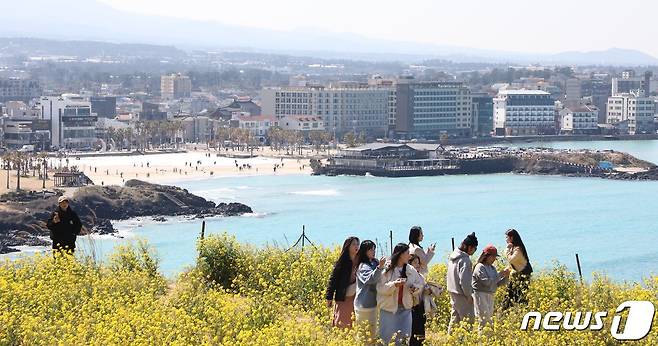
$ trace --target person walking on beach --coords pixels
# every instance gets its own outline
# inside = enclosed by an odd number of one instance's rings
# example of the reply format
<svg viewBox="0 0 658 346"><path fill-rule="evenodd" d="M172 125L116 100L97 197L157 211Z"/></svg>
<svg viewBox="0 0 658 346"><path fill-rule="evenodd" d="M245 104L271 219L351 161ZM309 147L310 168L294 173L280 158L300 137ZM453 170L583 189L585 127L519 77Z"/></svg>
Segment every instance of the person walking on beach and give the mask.
<svg viewBox="0 0 658 346"><path fill-rule="evenodd" d="M356 293L356 257L359 247L359 239L356 237L348 237L344 242L340 255L334 266L326 291L326 295L327 306L331 308L333 300L335 303L333 313L333 325L337 327L346 328L351 328L352 324L352 315L354 311L354 301Z"/></svg>
<svg viewBox="0 0 658 346"><path fill-rule="evenodd" d="M386 262L386 258L376 259L376 244L370 240L364 240L361 244L356 256L357 260L357 283L354 304L355 319L358 325L365 324L368 329L367 344L374 344L377 334L377 292L376 288L379 281Z"/></svg>
<svg viewBox="0 0 658 346"><path fill-rule="evenodd" d="M421 226L414 226L410 229L409 236L409 240L410 254L417 256L420 262L419 274L428 275L428 264L434 256L435 252L435 244L430 245L427 250L424 250L420 243L423 240L424 236Z"/></svg>
<svg viewBox="0 0 658 346"><path fill-rule="evenodd" d="M526 294L528 289L531 275L533 271L527 252L526 248L518 232L514 229L510 229L506 231L506 240L507 244L506 255L511 273L510 279L507 288L507 294L503 303L503 308L507 309L517 304L527 304L527 299Z"/></svg>
<svg viewBox="0 0 658 346"><path fill-rule="evenodd" d="M498 287L507 284L510 272L509 269L505 269L499 273L493 265L499 255L496 247L492 245L487 245L483 250L475 266L473 273L473 278L472 283L475 315L480 324L480 329L484 327L487 323L492 323L492 319L494 308L494 294Z"/></svg>
<svg viewBox="0 0 658 346"><path fill-rule="evenodd" d="M70 206L68 197L64 196L60 196L58 199L58 207L51 215L47 221L47 227L50 231L50 237L52 241L52 247L54 251L64 251L72 253L75 251L75 246L76 238L80 233L82 226L81 222L77 214Z"/></svg>
<svg viewBox="0 0 658 346"><path fill-rule="evenodd" d="M451 332L453 325L458 324L463 320L467 320L471 324L474 317L474 310L472 292L472 264L470 258L475 252L478 245L478 240L474 233L470 233L462 242L459 248L454 250L449 257L447 269L447 289L449 293L451 302L451 317L448 328L448 333Z"/></svg>
<svg viewBox="0 0 658 346"><path fill-rule="evenodd" d="M414 294L416 298L424 286L424 282L416 270L412 266L408 264L410 257L408 244L400 243L395 246L389 263L385 269L377 286L377 300L380 316L380 337L384 345L388 345L392 341L397 345L402 345L406 344L411 335L412 319L411 310L414 304ZM395 336L394 340L391 339Z"/></svg>

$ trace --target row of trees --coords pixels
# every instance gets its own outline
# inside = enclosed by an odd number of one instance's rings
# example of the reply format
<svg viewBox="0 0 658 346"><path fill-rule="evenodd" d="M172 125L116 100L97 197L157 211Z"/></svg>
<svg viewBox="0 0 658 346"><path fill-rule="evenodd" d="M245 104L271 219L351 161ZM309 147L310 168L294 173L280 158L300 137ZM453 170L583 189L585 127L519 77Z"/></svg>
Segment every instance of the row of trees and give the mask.
<svg viewBox="0 0 658 346"><path fill-rule="evenodd" d="M135 127L119 128L109 127L105 134L105 142L121 149L125 148L131 151L135 146L139 151L166 144L178 144L183 126L180 121L141 121L135 123ZM289 152L297 150L306 143L313 145L317 152L323 151L332 140L332 135L325 131L310 131L288 130L278 127L274 127L269 129L265 138L267 143L276 151L285 150ZM261 137L255 136L252 130L243 128L219 127L212 132L210 140L213 147L224 147L225 142L231 142L231 146L241 149L248 150L263 144ZM353 132L348 132L343 139L348 146L353 147L366 141L364 133L357 134Z"/></svg>
<svg viewBox="0 0 658 346"><path fill-rule="evenodd" d="M114 142L118 149L126 148L131 151L134 146L139 150L143 150L148 149L156 145L161 146L164 144L178 144L178 135L183 128L183 124L179 121L139 121L135 123L134 128L130 127L124 128L115 128L111 127L107 129L105 136L106 143Z"/></svg>
<svg viewBox="0 0 658 346"><path fill-rule="evenodd" d="M316 130L305 132L297 130L286 130L278 127L274 127L268 133L268 141L273 149L279 151L285 148L287 152L294 151L301 151L302 146L307 143L313 145L315 151L319 153L322 150L326 150L326 146L332 141L332 135L325 131Z"/></svg>
<svg viewBox="0 0 658 346"><path fill-rule="evenodd" d="M4 153L1 158L1 166L3 170L6 170L6 188L10 190L10 180L11 170L16 170L16 191L21 190L21 177L25 177L29 176L29 172L32 171L32 176L36 176L38 171L42 181L42 188L45 188L45 182L47 179L47 160L48 156L45 152L39 153L27 153L15 151Z"/></svg>
<svg viewBox="0 0 658 346"><path fill-rule="evenodd" d="M307 143L312 144L317 152L323 151L324 147L329 144L332 138L330 133L323 131L311 131L305 132L297 130L288 130L278 127L274 127L269 129L265 138L267 144L271 146L273 150L280 151L285 150L289 153L301 150L302 146ZM221 147L225 147L224 143L228 141L232 147L236 147L241 150L249 150L264 144L261 140L262 137L257 137L250 129L221 127L216 130L212 139L214 143L213 146Z"/></svg>
<svg viewBox="0 0 658 346"><path fill-rule="evenodd" d="M236 147L240 150L244 149L248 150L252 149L260 144L259 140L255 137L251 131L247 129L224 127L220 127L214 132L212 140L216 145L216 147L225 147L224 143L227 141L230 142L232 147Z"/></svg>
<svg viewBox="0 0 658 346"><path fill-rule="evenodd" d="M283 129L279 127L273 127L268 132L268 140L273 150L282 151L280 150L284 149L288 152L294 152L297 148L301 148L305 141L302 131L289 130Z"/></svg>

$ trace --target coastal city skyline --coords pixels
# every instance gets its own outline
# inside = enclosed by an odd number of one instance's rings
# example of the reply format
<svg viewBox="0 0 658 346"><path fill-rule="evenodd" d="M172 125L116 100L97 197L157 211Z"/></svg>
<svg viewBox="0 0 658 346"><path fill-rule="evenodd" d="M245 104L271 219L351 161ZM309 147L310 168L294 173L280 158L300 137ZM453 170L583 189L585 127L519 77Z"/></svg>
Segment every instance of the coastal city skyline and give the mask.
<svg viewBox="0 0 658 346"><path fill-rule="evenodd" d="M443 2L427 0L333 1L324 3L297 0L229 2L204 0L4 0L0 6L0 90L0 345L378 345L462 345L517 344L573 345L656 344L655 309L658 304L657 260L658 226L658 47L650 40L658 35L657 3L557 0L546 4L520 0Z"/></svg>

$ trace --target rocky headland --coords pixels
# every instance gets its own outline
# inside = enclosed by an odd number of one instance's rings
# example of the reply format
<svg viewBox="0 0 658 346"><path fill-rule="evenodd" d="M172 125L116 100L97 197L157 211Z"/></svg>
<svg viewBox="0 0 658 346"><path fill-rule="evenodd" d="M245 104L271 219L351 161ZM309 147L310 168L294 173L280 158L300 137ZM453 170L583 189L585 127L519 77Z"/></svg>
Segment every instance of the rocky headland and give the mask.
<svg viewBox="0 0 658 346"><path fill-rule="evenodd" d="M172 186L153 184L137 180L129 180L122 186L88 186L80 188L71 198L71 206L78 214L83 224L83 233L111 234L116 232L112 224L112 220L122 220L138 217L153 217L157 221L164 221L164 216L186 216L197 218L216 216L235 216L253 212L249 206L239 203L215 203L190 193L184 189ZM14 248L22 245L43 246L51 245L48 239L49 231L46 227L46 221L51 213L56 207L59 192L52 194L22 192L6 194L0 197L0 253L18 251Z"/></svg>

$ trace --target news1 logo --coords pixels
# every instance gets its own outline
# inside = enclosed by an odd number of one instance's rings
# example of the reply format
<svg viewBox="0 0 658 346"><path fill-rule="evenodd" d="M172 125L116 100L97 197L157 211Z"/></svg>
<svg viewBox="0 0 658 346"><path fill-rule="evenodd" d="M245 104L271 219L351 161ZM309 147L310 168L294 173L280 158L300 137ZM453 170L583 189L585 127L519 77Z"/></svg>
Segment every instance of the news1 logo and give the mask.
<svg viewBox="0 0 658 346"><path fill-rule="evenodd" d="M648 301L625 301L617 307L615 314L612 318L612 322L610 330L612 336L618 340L639 340L645 337L650 332L655 312L654 305ZM531 329L536 330L542 329L548 331L569 330L600 330L604 328L604 322L608 313L604 311L600 312L564 312L548 312L542 315L540 312L533 312L525 314L521 326L521 330L527 330L531 319L535 318ZM628 310L625 325L621 331L622 318L621 314L624 310Z"/></svg>

